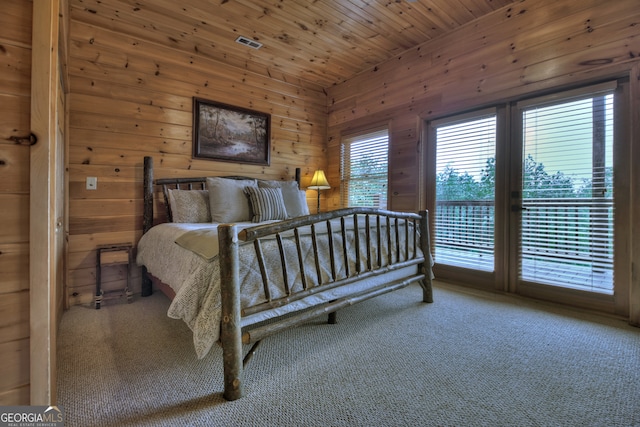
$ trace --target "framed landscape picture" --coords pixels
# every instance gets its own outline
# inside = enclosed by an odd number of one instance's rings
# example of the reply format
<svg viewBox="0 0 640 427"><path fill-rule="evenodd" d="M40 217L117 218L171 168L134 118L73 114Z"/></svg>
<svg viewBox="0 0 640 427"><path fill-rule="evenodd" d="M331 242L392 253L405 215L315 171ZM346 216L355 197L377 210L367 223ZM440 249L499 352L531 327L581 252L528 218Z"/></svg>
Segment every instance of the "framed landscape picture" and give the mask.
<svg viewBox="0 0 640 427"><path fill-rule="evenodd" d="M270 165L270 114L263 113L193 97L193 157L206 159L262 165Z"/></svg>

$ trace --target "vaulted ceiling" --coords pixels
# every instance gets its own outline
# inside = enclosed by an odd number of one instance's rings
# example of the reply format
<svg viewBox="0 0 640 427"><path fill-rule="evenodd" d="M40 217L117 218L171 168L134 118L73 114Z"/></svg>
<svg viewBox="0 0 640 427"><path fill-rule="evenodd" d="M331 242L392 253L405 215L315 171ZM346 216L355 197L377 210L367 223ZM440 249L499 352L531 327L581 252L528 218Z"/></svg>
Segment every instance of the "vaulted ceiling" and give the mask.
<svg viewBox="0 0 640 427"><path fill-rule="evenodd" d="M115 31L226 62L232 65L284 79L295 78L326 88L344 81L413 47L424 43L508 5L523 0L70 0L72 19L109 28ZM239 35L262 44L261 48L255 49L236 42ZM502 13L510 13L507 7Z"/></svg>

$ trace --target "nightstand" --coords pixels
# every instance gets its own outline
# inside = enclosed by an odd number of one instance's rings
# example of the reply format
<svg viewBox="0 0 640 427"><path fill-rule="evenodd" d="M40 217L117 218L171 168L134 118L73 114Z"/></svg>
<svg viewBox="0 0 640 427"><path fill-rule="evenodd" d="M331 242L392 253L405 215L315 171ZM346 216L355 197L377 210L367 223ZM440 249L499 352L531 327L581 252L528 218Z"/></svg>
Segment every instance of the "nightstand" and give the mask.
<svg viewBox="0 0 640 427"><path fill-rule="evenodd" d="M107 293L119 293L113 297L120 297L124 294L127 298L127 302L132 302L131 281L132 255L132 246L129 242L123 244L105 245L97 247L96 270L96 281L95 308L99 310L103 300L106 299L105 293L101 286L102 274L102 267L118 265L127 265L127 275L125 288L122 290L110 291Z"/></svg>

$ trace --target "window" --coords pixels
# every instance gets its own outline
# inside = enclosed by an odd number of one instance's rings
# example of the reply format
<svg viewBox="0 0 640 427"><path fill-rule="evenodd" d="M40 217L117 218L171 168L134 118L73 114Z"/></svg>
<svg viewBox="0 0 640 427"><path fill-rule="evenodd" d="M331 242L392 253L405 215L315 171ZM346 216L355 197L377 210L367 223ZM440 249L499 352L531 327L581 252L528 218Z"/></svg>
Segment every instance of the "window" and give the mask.
<svg viewBox="0 0 640 427"><path fill-rule="evenodd" d="M436 274L445 279L484 281L481 285L502 286L507 290L543 298L571 298L572 303L583 297L585 307L597 300L599 304L612 304L609 295L620 295L615 287L624 286L623 280L614 286L614 278L630 270L617 267L623 264L614 255L622 253L623 241L617 239L615 231L626 223L618 221L627 206L617 194L628 189L620 178L628 175L630 165L624 157L626 152L624 134L626 81L622 80L597 84L515 101L511 103L430 121L427 126L429 179L428 207L433 219L432 234Z"/></svg>
<svg viewBox="0 0 640 427"><path fill-rule="evenodd" d="M602 85L599 91L593 91L569 98L533 100L519 103L522 125L522 182L521 267L521 276L523 280L608 294L613 294L614 200L613 169L614 113L614 85Z"/></svg>
<svg viewBox="0 0 640 427"><path fill-rule="evenodd" d="M388 130L386 129L377 130L344 138L341 145L341 205L346 208L355 206L364 207L387 208L388 178Z"/></svg>
<svg viewBox="0 0 640 427"><path fill-rule="evenodd" d="M489 271L494 269L495 166L496 150L496 112L453 118L432 123L436 133L436 199L435 260L439 263Z"/></svg>

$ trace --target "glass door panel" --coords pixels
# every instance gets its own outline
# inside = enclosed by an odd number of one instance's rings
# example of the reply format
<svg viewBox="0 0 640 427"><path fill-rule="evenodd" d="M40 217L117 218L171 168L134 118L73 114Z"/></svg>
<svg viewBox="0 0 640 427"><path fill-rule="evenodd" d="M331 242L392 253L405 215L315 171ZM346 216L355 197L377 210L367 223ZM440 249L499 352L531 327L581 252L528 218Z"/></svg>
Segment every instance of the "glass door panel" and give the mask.
<svg viewBox="0 0 640 427"><path fill-rule="evenodd" d="M521 181L521 205L515 200L511 210L520 211L519 277L522 281L613 295L614 192L613 187L613 91L580 98L528 106L521 109L522 131Z"/></svg>
<svg viewBox="0 0 640 427"><path fill-rule="evenodd" d="M436 139L436 177L435 228L434 232L435 244L434 258L436 263L485 271L494 271L495 199L496 113L459 120L442 122L434 124Z"/></svg>

